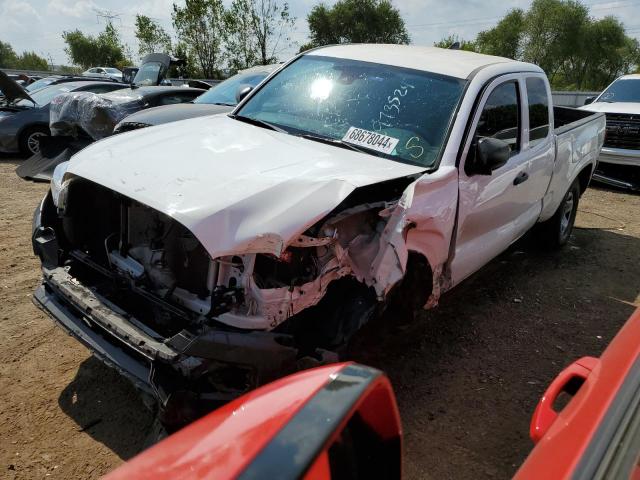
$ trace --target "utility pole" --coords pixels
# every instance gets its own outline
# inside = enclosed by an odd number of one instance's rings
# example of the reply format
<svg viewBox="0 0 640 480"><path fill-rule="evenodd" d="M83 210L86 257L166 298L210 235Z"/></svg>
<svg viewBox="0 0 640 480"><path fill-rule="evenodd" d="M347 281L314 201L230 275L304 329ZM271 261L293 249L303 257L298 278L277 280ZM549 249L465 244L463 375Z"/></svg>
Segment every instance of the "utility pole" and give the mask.
<svg viewBox="0 0 640 480"><path fill-rule="evenodd" d="M100 23L101 19L105 20L107 24L108 23L112 23L116 18L122 25L121 14L115 12L110 10L106 10L94 8L94 12L96 13L97 23Z"/></svg>

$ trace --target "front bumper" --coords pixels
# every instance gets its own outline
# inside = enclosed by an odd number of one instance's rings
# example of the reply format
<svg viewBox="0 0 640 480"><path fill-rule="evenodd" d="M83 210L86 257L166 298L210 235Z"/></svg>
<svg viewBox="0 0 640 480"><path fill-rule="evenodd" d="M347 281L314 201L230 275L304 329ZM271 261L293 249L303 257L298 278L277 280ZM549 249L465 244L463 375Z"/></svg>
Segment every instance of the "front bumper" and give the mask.
<svg viewBox="0 0 640 480"><path fill-rule="evenodd" d="M603 147L599 157L599 162L620 165L635 166L640 167L640 150L622 149L619 148Z"/></svg>
<svg viewBox="0 0 640 480"><path fill-rule="evenodd" d="M603 147L600 154L599 159L598 166L593 176L593 180L614 187L634 191L640 191L640 150L623 149L617 148Z"/></svg>
<svg viewBox="0 0 640 480"><path fill-rule="evenodd" d="M194 335L184 330L169 338L164 339L90 289L80 284L61 267L50 269L43 267L43 283L36 291L33 298L35 304L49 315L59 327L80 341L98 358L111 367L116 369L139 389L153 396L158 402L160 418L169 429L181 427L222 404L256 387L296 370L298 352L287 335L256 331L245 332L210 330L200 335Z"/></svg>

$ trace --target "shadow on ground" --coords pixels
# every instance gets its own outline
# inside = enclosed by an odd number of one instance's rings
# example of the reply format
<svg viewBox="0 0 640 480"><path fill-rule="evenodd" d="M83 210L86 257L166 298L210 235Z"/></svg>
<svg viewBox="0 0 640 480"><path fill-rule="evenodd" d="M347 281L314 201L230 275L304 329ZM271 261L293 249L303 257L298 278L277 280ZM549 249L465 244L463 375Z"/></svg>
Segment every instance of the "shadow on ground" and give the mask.
<svg viewBox="0 0 640 480"><path fill-rule="evenodd" d="M537 249L531 237L519 242L475 275L443 297L438 309L420 314L410 325L397 322L392 312L366 328L358 339L353 359L375 366L388 373L396 390L405 433L405 471L407 478L452 478L511 477L532 447L528 437L529 421L535 405L549 383L567 364L585 355L599 355L634 310L640 289L640 271L637 266L640 249L640 239L599 229L576 229L569 245L559 252L544 252Z"/></svg>
<svg viewBox="0 0 640 480"><path fill-rule="evenodd" d="M74 379L61 393L58 400L60 408L78 424L78 429L84 431L106 446L123 459L129 459L145 447L154 419L151 411L146 408L134 387L114 370L108 367L94 357L90 357L81 364Z"/></svg>

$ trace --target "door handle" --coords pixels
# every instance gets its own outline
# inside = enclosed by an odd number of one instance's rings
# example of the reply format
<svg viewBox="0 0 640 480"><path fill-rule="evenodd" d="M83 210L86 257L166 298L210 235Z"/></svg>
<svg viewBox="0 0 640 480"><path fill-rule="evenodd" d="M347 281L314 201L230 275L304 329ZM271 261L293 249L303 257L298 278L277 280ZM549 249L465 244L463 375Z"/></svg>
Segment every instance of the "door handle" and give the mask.
<svg viewBox="0 0 640 480"><path fill-rule="evenodd" d="M528 180L529 176L526 172L523 171L518 174L513 181L513 185L518 185Z"/></svg>
<svg viewBox="0 0 640 480"><path fill-rule="evenodd" d="M573 396L577 390L572 392L571 384L572 380L578 388L585 382L590 374L599 364L600 360L593 357L584 357L569 366L557 376L547 389L535 409L530 426L530 437L535 444L539 442L544 436L558 417L559 412L554 409L554 405L561 392L565 391Z"/></svg>

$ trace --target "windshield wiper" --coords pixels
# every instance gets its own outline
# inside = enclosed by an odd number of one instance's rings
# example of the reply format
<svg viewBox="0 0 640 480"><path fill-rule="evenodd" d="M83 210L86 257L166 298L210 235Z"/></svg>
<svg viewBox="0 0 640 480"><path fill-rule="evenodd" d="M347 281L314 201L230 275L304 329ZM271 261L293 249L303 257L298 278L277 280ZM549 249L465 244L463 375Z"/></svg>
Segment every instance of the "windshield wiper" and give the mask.
<svg viewBox="0 0 640 480"><path fill-rule="evenodd" d="M357 146L349 143L342 140L311 134L300 134L299 137L318 142L336 146L342 148L348 149L362 153L375 154L379 153L373 150Z"/></svg>
<svg viewBox="0 0 640 480"><path fill-rule="evenodd" d="M213 102L212 105L217 105L233 107L237 105L232 103L218 102Z"/></svg>
<svg viewBox="0 0 640 480"><path fill-rule="evenodd" d="M282 133L289 133L280 127L262 120L257 119L240 115L230 115L231 118L250 124Z"/></svg>

